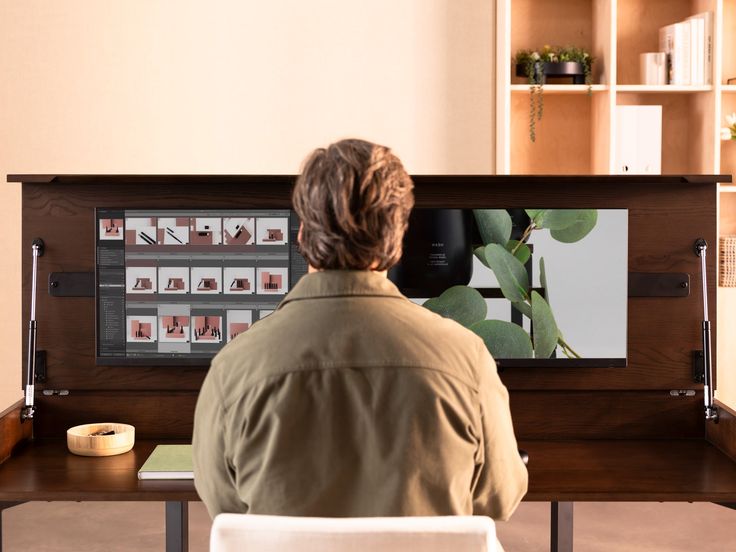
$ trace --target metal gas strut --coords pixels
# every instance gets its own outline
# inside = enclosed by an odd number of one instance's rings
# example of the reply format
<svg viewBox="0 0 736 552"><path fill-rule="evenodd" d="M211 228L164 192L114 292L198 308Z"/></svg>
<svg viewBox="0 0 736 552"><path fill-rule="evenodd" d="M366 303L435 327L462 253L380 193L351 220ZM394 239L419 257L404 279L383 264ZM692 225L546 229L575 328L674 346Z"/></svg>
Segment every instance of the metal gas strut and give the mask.
<svg viewBox="0 0 736 552"><path fill-rule="evenodd" d="M37 238L32 241L32 288L28 343L27 364L27 377L25 389L25 405L21 412L21 420L24 421L33 418L35 413L34 397L35 391L36 351L36 338L37 334L36 319L36 296L38 264L38 258L44 254L44 243L42 239Z"/></svg>
<svg viewBox="0 0 736 552"><path fill-rule="evenodd" d="M711 337L711 327L708 314L707 277L706 257L707 253L707 243L705 239L699 237L694 244L694 249L695 253L701 260L702 291L703 299L704 318L702 324L703 357L704 367L704 408L706 420L718 422L718 410L714 403L713 371L712 360Z"/></svg>

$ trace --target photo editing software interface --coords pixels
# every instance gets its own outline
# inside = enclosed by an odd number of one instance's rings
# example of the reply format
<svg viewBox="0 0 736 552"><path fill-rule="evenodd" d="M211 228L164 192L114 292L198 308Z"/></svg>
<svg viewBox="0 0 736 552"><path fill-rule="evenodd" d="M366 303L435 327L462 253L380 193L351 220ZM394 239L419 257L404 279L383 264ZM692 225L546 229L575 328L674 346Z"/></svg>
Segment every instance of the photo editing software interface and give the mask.
<svg viewBox="0 0 736 552"><path fill-rule="evenodd" d="M206 364L227 343L250 328L253 323L271 313L298 279L307 272L307 264L297 250L298 216L288 209L214 210L154 210L96 209L97 329L97 360L99 364Z"/></svg>

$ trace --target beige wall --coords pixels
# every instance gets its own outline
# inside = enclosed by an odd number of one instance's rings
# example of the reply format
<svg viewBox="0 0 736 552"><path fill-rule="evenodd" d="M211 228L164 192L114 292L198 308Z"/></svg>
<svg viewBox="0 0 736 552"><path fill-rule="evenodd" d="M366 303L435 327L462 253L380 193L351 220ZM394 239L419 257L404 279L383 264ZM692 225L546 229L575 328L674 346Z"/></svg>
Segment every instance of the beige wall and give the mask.
<svg viewBox="0 0 736 552"><path fill-rule="evenodd" d="M413 173L490 173L494 165L493 2L481 0L309 0L199 2L66 0L62 2L0 0L0 175L18 173L294 173L310 149L350 135L390 144ZM20 186L0 183L0 243L3 251L0 285L0 410L20 397L20 366L25 324L20 313ZM22 254L27 256L30 244L22 244Z"/></svg>

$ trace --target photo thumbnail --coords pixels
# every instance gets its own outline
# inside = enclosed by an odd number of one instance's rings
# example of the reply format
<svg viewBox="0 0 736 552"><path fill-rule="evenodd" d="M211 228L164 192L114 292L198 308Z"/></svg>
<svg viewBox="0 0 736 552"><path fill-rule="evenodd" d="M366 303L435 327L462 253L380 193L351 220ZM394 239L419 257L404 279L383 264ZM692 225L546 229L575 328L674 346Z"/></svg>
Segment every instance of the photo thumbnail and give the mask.
<svg viewBox="0 0 736 552"><path fill-rule="evenodd" d="M142 266L128 266L126 269L126 293L133 294L153 294L157 292L156 267Z"/></svg>
<svg viewBox="0 0 736 552"><path fill-rule="evenodd" d="M185 245L189 243L189 217L159 217L157 227L157 239L159 244L164 245Z"/></svg>
<svg viewBox="0 0 736 552"><path fill-rule="evenodd" d="M255 268L251 267L225 267L223 279L225 285L224 290L224 294L251 294L255 293Z"/></svg>
<svg viewBox="0 0 736 552"><path fill-rule="evenodd" d="M189 293L190 280L189 282L190 272L189 267L159 267L158 271L159 293L166 294L184 294Z"/></svg>
<svg viewBox="0 0 736 552"><path fill-rule="evenodd" d="M128 342L148 342L152 343L157 341L157 329L156 316L126 316L127 325L126 332Z"/></svg>
<svg viewBox="0 0 736 552"><path fill-rule="evenodd" d="M193 322L192 342L205 342L218 343L222 342L221 326L222 322L222 317L220 316L202 315L204 316L192 316Z"/></svg>
<svg viewBox="0 0 736 552"><path fill-rule="evenodd" d="M288 290L288 268L284 267L275 267L273 268L258 268L257 274L258 286L257 294L285 294Z"/></svg>
<svg viewBox="0 0 736 552"><path fill-rule="evenodd" d="M124 240L124 235L123 231L124 227L124 223L123 219L109 218L105 219L100 219L99 224L99 240Z"/></svg>
<svg viewBox="0 0 736 552"><path fill-rule="evenodd" d="M236 337L249 329L252 324L252 311L248 310L228 310L226 315L227 317L227 341L228 343Z"/></svg>
<svg viewBox="0 0 736 552"><path fill-rule="evenodd" d="M191 292L197 294L215 294L222 293L222 269L219 267L191 267Z"/></svg>
<svg viewBox="0 0 736 552"><path fill-rule="evenodd" d="M155 245L157 233L157 221L156 217L151 217L141 218L136 217L125 219L125 245Z"/></svg>
<svg viewBox="0 0 736 552"><path fill-rule="evenodd" d="M223 219L223 227L224 241L225 245L250 245L255 243L255 219L243 217L232 217Z"/></svg>
<svg viewBox="0 0 736 552"><path fill-rule="evenodd" d="M258 218L256 221L257 245L284 245L288 243L288 218Z"/></svg>
<svg viewBox="0 0 736 552"><path fill-rule="evenodd" d="M159 337L160 342L184 342L188 343L190 339L190 315L159 315Z"/></svg>
<svg viewBox="0 0 736 552"><path fill-rule="evenodd" d="M190 220L190 235L189 242L193 245L218 245L222 243L222 219L209 217L192 217Z"/></svg>

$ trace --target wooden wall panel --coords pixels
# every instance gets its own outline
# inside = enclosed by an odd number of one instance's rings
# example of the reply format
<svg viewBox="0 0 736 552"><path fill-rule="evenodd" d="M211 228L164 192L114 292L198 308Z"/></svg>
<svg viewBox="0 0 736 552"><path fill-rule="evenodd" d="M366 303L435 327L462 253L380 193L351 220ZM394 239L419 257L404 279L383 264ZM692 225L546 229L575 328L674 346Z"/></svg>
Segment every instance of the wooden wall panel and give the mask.
<svg viewBox="0 0 736 552"><path fill-rule="evenodd" d="M703 237L716 249L716 184L710 181L688 182L678 178L559 177L415 176L417 207L466 207L625 208L629 210L629 270L637 272L682 272L690 274L693 284L689 298L632 298L628 300L628 366L624 368L551 369L531 368L508 368L501 376L512 391L588 391L585 404L606 404L613 399L612 391L668 391L672 389L696 389L700 395L702 386L691 383L691 350L700 349L701 293L699 285L700 262L691 249L696 238ZM165 417L163 402L139 398L159 397L164 401L190 391L191 409L207 368L161 367L104 367L95 365L94 298L54 298L45 293L48 274L53 271L94 271L94 207L149 208L247 208L288 206L293 177L176 177L157 176L103 177L72 177L53 183L27 183L23 185L23 290L24 320L29 312L30 274L30 242L37 236L46 241L46 252L39 262L38 347L48 351L48 381L37 389L72 389L72 396L48 399L80 406L79 391L102 391L109 401L93 402L96 419L118 419L112 398L126 391L142 394L129 408L152 409ZM667 412L666 419L685 434L704 433L702 415L696 408L674 408L672 401L639 399L619 408L635 410L632 418L621 417L622 423L597 424L594 418L586 425L569 425L565 434L604 438L609 432L646 437L659 437L663 428L648 419L658 416L661 409ZM518 417L521 429L539 427L533 422L549 418L549 402L535 393ZM47 435L80 419L74 408L54 407L53 421L44 415L37 422L37 431ZM708 256L710 318L715 320L716 254ZM147 413L142 412L141 430L162 436ZM188 433L168 420L162 427L178 436ZM177 407L172 406L181 416L183 427L190 422L191 412Z"/></svg>
<svg viewBox="0 0 736 552"><path fill-rule="evenodd" d="M25 441L31 439L33 435L33 420L28 420L22 423L20 416L21 410L25 402L21 400L0 413L0 464L6 460L11 454L14 449Z"/></svg>
<svg viewBox="0 0 736 552"><path fill-rule="evenodd" d="M716 401L718 407L719 417L718 423L709 423L706 427L706 433L707 439L736 462L736 411L721 403Z"/></svg>
<svg viewBox="0 0 736 552"><path fill-rule="evenodd" d="M512 391L510 397L512 414L516 435L519 440L553 439L557 440L580 439L667 439L704 438L702 394L691 397L671 397L667 391L580 391L573 392L553 391Z"/></svg>
<svg viewBox="0 0 736 552"><path fill-rule="evenodd" d="M76 425L107 422L126 423L136 427L136 439L191 439L193 424L193 418L198 392L184 391L147 392L113 391L98 392L90 391L71 391L68 396L45 396L37 398L38 418L44 422L37 425L36 436L40 438L53 438L66 439L66 430Z"/></svg>
<svg viewBox="0 0 736 552"><path fill-rule="evenodd" d="M642 439L704 438L704 431L702 421L702 394L694 397L674 398L664 391L581 391L577 392L551 391L512 391L510 401L515 430L518 439ZM39 419L44 421L36 430L39 438L64 438L69 427L85 423L106 422L127 423L135 426L137 439L191 439L197 392L73 391L67 396L40 397L37 402Z"/></svg>

